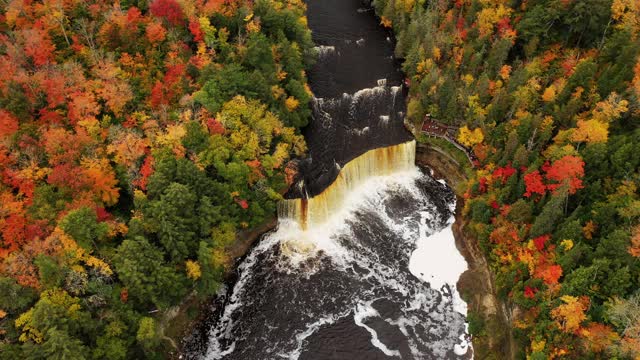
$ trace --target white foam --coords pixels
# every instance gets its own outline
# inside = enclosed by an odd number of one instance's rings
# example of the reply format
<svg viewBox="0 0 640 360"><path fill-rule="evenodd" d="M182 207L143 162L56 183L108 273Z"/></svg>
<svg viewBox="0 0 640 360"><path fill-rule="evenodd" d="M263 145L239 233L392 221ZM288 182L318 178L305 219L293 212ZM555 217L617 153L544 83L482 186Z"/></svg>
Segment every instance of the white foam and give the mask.
<svg viewBox="0 0 640 360"><path fill-rule="evenodd" d="M461 334L459 338L460 342L460 343L454 345L454 353L459 356L465 355L472 346L472 345L467 335L465 335L468 334L468 324L469 323L465 324L465 334Z"/></svg>
<svg viewBox="0 0 640 360"><path fill-rule="evenodd" d="M414 328L419 324L413 319L410 319L405 317L401 317L396 320L386 319L384 320L391 325L397 326L398 328L406 338L407 340L412 354L415 359L419 359L424 358L425 354L421 351L415 341L410 334L407 328L409 327Z"/></svg>
<svg viewBox="0 0 640 360"><path fill-rule="evenodd" d="M409 267L410 271L417 277L429 283L433 289L441 289L447 284L452 290L455 310L466 316L466 304L460 298L455 286L462 273L468 269L466 261L456 248L455 241L452 230L452 223L437 233L427 236L426 231L421 229L420 237L417 242L417 247L414 251L411 257ZM425 225L428 214L424 213L420 223Z"/></svg>
<svg viewBox="0 0 640 360"><path fill-rule="evenodd" d="M290 360L297 360L301 354L307 338L312 335L319 330L322 326L326 325L330 325L334 323L339 319L347 315L348 311L342 314L335 316L331 315L322 317L314 322L307 325L305 331L300 333L296 334L296 341L297 345L296 349L289 353L280 353L279 356L286 358Z"/></svg>
<svg viewBox="0 0 640 360"><path fill-rule="evenodd" d="M321 45L320 46L316 46L315 49L318 53L319 58L327 57L326 56L335 54L336 51L335 46L331 46Z"/></svg>
<svg viewBox="0 0 640 360"><path fill-rule="evenodd" d="M400 351L390 349L383 343L379 339L376 331L370 327L364 324L363 320L370 317L379 316L379 314L371 305L371 303L367 303L365 304L358 304L355 309L354 320L355 324L367 330L371 335L371 343L377 348L381 350L384 354L388 356L401 357Z"/></svg>
<svg viewBox="0 0 640 360"><path fill-rule="evenodd" d="M417 242L416 247L410 259L409 268L412 274L422 280L429 283L431 287L444 293L450 293L453 310L466 316L468 311L467 305L461 298L456 288L456 284L462 273L468 269L467 262L457 249L455 245L455 240L452 229L453 217L449 219L449 224L439 232L428 236L426 226L430 213L421 213L420 237ZM459 355L465 355L471 345L467 339L466 334L462 334L460 338L461 342L454 346L454 352ZM455 204L449 208L455 209Z"/></svg>

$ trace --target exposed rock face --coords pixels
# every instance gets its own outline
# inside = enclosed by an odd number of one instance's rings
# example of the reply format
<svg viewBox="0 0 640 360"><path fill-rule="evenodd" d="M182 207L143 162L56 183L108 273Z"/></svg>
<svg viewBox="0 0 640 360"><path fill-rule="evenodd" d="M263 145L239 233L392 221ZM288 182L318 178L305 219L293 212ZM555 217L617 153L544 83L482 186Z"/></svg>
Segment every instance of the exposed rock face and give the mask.
<svg viewBox="0 0 640 360"><path fill-rule="evenodd" d="M486 335L473 337L473 345L475 357L479 359L514 359L516 353L515 342L512 337L511 329L514 310L497 297L492 273L477 240L465 233L466 221L462 215L462 209L464 205L464 199L457 197L456 220L453 226L453 230L456 241L456 245L467 261L469 268L460 278L458 282L458 288L468 305L470 313L480 315L484 323ZM432 169L435 179L444 179L454 190L463 187L467 178L460 164L444 150L429 144L418 144L416 158L416 164Z"/></svg>

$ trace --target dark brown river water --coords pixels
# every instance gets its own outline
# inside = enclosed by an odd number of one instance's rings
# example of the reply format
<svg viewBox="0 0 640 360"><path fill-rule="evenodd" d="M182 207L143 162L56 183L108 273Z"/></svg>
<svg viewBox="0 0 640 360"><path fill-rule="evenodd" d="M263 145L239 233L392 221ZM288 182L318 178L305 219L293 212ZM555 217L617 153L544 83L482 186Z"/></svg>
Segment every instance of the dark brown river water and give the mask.
<svg viewBox="0 0 640 360"><path fill-rule="evenodd" d="M307 0L307 17L319 54L317 63L309 73L309 83L315 95L313 102L313 119L304 132L309 150L309 156L301 168L305 185L302 193L293 193L293 197L315 196L327 187L335 178L343 165L368 150L404 142L413 138L403 125L405 102L402 86L403 75L400 70L400 63L393 55L394 44L393 35L381 27L371 7L366 7L358 0ZM293 190L300 189L294 185Z"/></svg>

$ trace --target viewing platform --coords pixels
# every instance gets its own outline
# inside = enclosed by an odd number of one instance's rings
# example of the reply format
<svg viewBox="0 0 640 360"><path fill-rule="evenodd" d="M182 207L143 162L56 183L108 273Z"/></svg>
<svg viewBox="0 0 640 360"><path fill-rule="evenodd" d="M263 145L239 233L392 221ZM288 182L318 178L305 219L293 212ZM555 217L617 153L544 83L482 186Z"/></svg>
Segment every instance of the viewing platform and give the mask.
<svg viewBox="0 0 640 360"><path fill-rule="evenodd" d="M478 163L478 160L471 149L458 142L456 138L458 131L458 127L443 124L431 118L430 114L426 114L421 127L421 132L426 135L443 139L447 141L463 152L464 152L471 165L474 169Z"/></svg>

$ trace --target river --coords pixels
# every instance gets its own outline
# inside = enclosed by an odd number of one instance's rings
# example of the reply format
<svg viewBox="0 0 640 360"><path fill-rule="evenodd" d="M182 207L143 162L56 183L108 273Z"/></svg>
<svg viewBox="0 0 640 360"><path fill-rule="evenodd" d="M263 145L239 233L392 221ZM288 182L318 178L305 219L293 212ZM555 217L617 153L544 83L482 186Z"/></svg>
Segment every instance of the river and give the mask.
<svg viewBox="0 0 640 360"><path fill-rule="evenodd" d="M415 143L402 125L405 108L398 61L393 58L393 40L391 35L379 26L372 9L355 0L308 0L308 19L318 51L318 62L308 74L314 95L312 120L304 133L309 145L309 157L300 164L301 177L279 207L278 229L264 235L239 264L235 281L227 285L217 300L205 346L193 348L187 358L264 360L271 359L345 360L358 359L467 359L472 357L465 319L466 306L454 288L458 278L466 268L466 262L456 249L451 229L456 197L443 182L435 180L415 165Z"/></svg>

